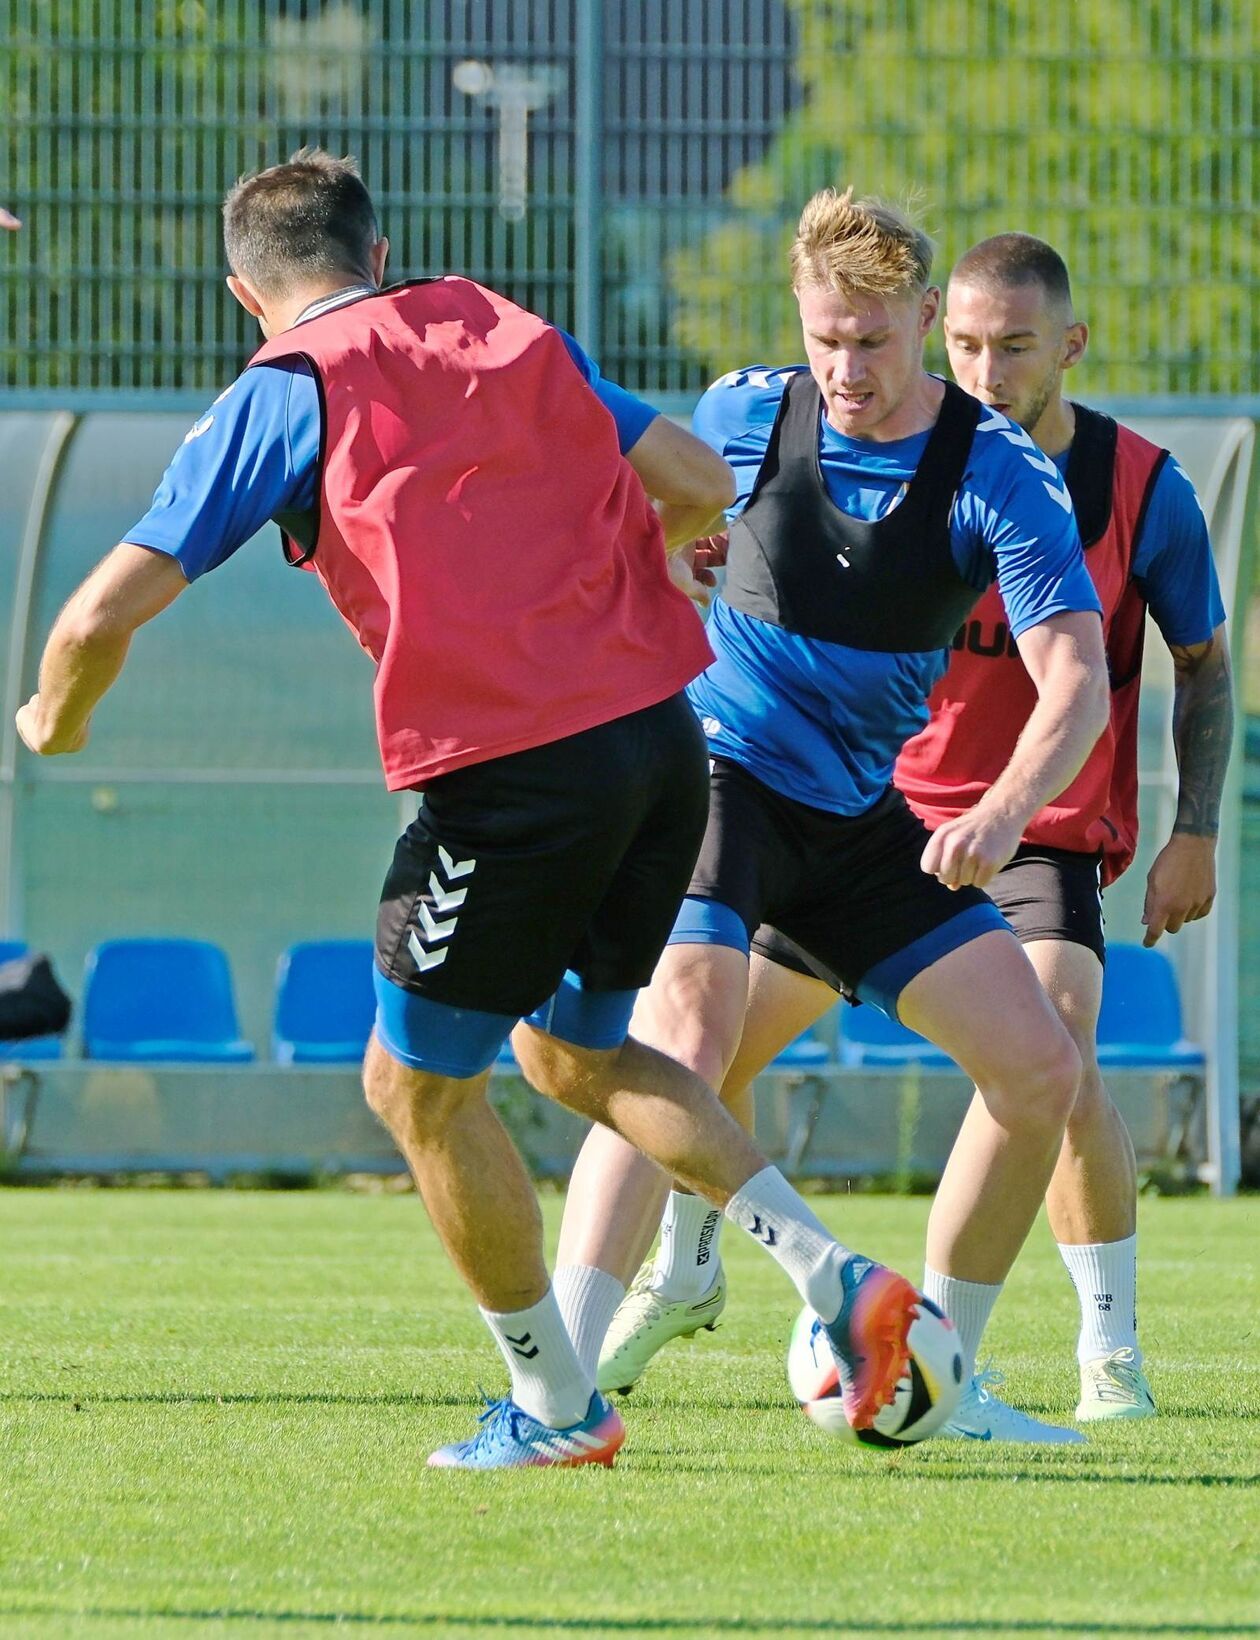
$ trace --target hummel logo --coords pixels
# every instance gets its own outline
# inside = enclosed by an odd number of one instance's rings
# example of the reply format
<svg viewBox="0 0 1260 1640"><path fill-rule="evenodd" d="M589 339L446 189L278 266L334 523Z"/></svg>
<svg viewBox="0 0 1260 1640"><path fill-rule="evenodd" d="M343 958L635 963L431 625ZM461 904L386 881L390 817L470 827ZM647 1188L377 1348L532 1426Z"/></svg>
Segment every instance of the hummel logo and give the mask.
<svg viewBox="0 0 1260 1640"><path fill-rule="evenodd" d="M439 866L447 881L435 869L428 874L428 900L417 899L416 914L419 929L408 932L407 944L419 971L423 972L440 965L447 958L447 948L444 943L451 939L456 930L459 911L467 897L468 886L456 889L448 886L451 881L470 876L475 870L477 862L474 857L456 861L443 846L438 845ZM429 949L441 945L441 949Z"/></svg>
<svg viewBox="0 0 1260 1640"><path fill-rule="evenodd" d="M435 872L431 872L428 881L428 887L434 910L440 913L456 910L463 904L468 892L467 887L455 890L445 889Z"/></svg>
<svg viewBox="0 0 1260 1640"><path fill-rule="evenodd" d="M454 932L459 918L453 917L446 921L437 921L431 914L426 904L422 900L418 906L418 917L426 939L430 944L449 939Z"/></svg>
<svg viewBox="0 0 1260 1640"><path fill-rule="evenodd" d="M407 944L418 969L422 972L439 965L446 960L449 948L445 946L433 952L425 951L415 931L408 932Z"/></svg>
<svg viewBox="0 0 1260 1640"><path fill-rule="evenodd" d="M1044 490L1052 500L1070 514L1072 510L1072 502L1054 460L1039 450L1029 435L998 412L990 410L989 415L977 424L977 432L996 432L1008 442L1016 447L1030 466L1048 475L1042 482Z"/></svg>
<svg viewBox="0 0 1260 1640"><path fill-rule="evenodd" d="M759 1214L754 1213L754 1219L750 1231L751 1235L768 1247L776 1245L778 1240L777 1233L773 1227L763 1222Z"/></svg>
<svg viewBox="0 0 1260 1640"><path fill-rule="evenodd" d="M539 1354L539 1348L536 1344L529 1348L524 1347L532 1344L532 1335L527 1331L517 1339L505 1334L507 1341L511 1346L514 1354L525 1360L531 1360Z"/></svg>

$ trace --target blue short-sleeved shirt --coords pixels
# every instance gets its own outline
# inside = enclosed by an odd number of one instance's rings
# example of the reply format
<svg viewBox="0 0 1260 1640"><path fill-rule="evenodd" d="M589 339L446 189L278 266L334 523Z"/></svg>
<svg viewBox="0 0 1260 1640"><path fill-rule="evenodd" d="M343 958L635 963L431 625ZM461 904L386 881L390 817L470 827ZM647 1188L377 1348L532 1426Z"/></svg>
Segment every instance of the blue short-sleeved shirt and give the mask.
<svg viewBox="0 0 1260 1640"><path fill-rule="evenodd" d="M846 815L864 812L882 794L902 745L927 722L926 698L947 667L950 651L883 653L807 638L734 610L718 597L708 627L716 661L688 688L715 754L739 762L770 787L799 801ZM1100 610L1083 558L1078 530L1061 473L1021 429L996 412L984 412L950 516L951 545L960 574L980 592L996 579L1015 636L1058 613ZM800 366L774 369L754 366L722 377L701 399L693 419L694 430L734 467L738 497L728 516L735 517L751 495L787 380ZM840 509L867 520L878 520L898 503L926 448L929 432L886 443L847 438L820 415L820 463L829 496Z"/></svg>
<svg viewBox="0 0 1260 1640"><path fill-rule="evenodd" d="M1157 476L1134 551L1131 572L1165 641L1170 645L1185 646L1206 642L1226 617L1206 522L1191 481L1175 460L1168 459ZM1066 472L1070 449L1054 458L1061 471Z"/></svg>
<svg viewBox="0 0 1260 1640"><path fill-rule="evenodd" d="M248 368L193 425L164 473L147 514L124 536L128 542L158 550L176 559L190 582L222 563L281 511L308 511L316 501L321 414L315 382L305 361L294 360ZM622 454L631 450L658 412L604 377L575 339L561 331L572 359L615 420Z"/></svg>

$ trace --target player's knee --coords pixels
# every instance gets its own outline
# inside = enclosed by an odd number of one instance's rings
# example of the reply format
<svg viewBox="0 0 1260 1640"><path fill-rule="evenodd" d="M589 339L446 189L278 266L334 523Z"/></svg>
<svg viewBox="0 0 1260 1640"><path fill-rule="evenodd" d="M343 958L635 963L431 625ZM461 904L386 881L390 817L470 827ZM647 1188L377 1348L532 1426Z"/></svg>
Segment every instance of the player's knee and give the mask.
<svg viewBox="0 0 1260 1640"><path fill-rule="evenodd" d="M1048 1035L1046 1040L1031 1057L1025 1073L1025 1096L1035 1116L1047 1126L1061 1130L1069 1119L1076 1100L1082 1069L1081 1055L1068 1033L1061 1030Z"/></svg>
<svg viewBox="0 0 1260 1640"><path fill-rule="evenodd" d="M984 1094L991 1112L1002 1125L1026 1131L1033 1127L1062 1132L1074 1106L1081 1075L1081 1055L1066 1031L1059 1029L1042 1033L1037 1040L1023 1044L1018 1059L994 1078Z"/></svg>
<svg viewBox="0 0 1260 1640"><path fill-rule="evenodd" d="M585 1048L534 1028L518 1028L513 1037L513 1048L523 1073L530 1085L545 1096L585 1114L594 1114L602 1063L610 1058L610 1052Z"/></svg>
<svg viewBox="0 0 1260 1640"><path fill-rule="evenodd" d="M442 1131L455 1113L479 1087L475 1081L457 1080L443 1075L415 1070L400 1064L382 1050L369 1053L364 1065L363 1085L366 1102L375 1115L398 1141L423 1143Z"/></svg>

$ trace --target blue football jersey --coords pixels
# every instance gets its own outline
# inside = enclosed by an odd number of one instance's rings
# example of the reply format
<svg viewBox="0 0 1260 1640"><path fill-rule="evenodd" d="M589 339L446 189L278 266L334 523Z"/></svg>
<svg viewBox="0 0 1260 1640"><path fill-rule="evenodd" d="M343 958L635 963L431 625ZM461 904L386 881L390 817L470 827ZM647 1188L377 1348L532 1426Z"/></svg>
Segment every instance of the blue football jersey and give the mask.
<svg viewBox="0 0 1260 1640"><path fill-rule="evenodd" d="M864 650L807 638L731 608L717 597L708 628L716 660L688 689L714 753L740 763L771 788L808 805L847 815L865 812L887 787L900 747L927 722L926 698L948 665L949 649L901 653ZM949 519L951 546L959 574L980 593L996 578L1014 636L1062 612L1099 610L1062 473L1022 430L996 412L983 411ZM693 417L694 430L733 466L738 481L734 518L751 496L787 380L800 366L777 369L755 366L723 376L702 398ZM863 520L879 520L898 504L926 448L929 432L881 444L839 434L820 412L819 459L828 494L839 509Z"/></svg>

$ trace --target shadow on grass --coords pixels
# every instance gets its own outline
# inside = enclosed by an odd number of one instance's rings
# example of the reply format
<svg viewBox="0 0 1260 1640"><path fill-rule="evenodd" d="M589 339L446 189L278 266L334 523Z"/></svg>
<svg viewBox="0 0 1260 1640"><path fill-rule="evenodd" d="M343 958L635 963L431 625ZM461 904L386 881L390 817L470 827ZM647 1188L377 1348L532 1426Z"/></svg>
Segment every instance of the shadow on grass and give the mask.
<svg viewBox="0 0 1260 1640"><path fill-rule="evenodd" d="M433 1630L498 1629L523 1633L653 1633L687 1635L728 1634L786 1634L913 1635L917 1634L994 1635L1189 1636L1260 1636L1260 1625L1227 1623L1060 1622L993 1620L869 1621L732 1618L711 1617L695 1622L673 1618L552 1618L521 1615L404 1614L220 1609L122 1608L78 1608L32 1605L9 1608L10 1618L92 1619L125 1622L153 1621L294 1623Z"/></svg>
<svg viewBox="0 0 1260 1640"><path fill-rule="evenodd" d="M1042 1482L1088 1485L1236 1487L1246 1489L1260 1488L1260 1474L1121 1474L1093 1468L1047 1467L1043 1469L979 1467L973 1461L945 1467L914 1460L881 1461L873 1458L870 1463L828 1473L827 1484L833 1486L851 1482L865 1482L874 1477L891 1484L899 1480L919 1484L936 1482L948 1484ZM708 1461L685 1454L671 1455L647 1454L627 1446L621 1472L668 1475L755 1475L783 1478L783 1468L772 1464ZM1260 1636L1260 1624L1253 1630Z"/></svg>
<svg viewBox="0 0 1260 1640"><path fill-rule="evenodd" d="M364 1394L311 1391L307 1392L251 1392L177 1391L133 1393L0 1390L0 1404L45 1403L176 1405L188 1404L406 1406L444 1408L481 1406L479 1395L398 1391ZM721 1412L785 1414L794 1409L784 1400L754 1397L724 1398L706 1395L705 1411ZM626 1398L616 1398L619 1408L645 1413L676 1412L695 1413L694 1403L660 1395L631 1402ZM1165 1413L1162 1424L1177 1420L1218 1420L1226 1416L1221 1407L1178 1406ZM1242 1403L1227 1415L1232 1422L1260 1420L1260 1404ZM1022 1409L1050 1419L1066 1420L1070 1415L1062 1409L1029 1404Z"/></svg>
<svg viewBox="0 0 1260 1640"><path fill-rule="evenodd" d="M484 1404L480 1396L405 1392L366 1394L311 1392L215 1392L211 1391L130 1393L14 1391L0 1393L0 1404L66 1404L79 1408L95 1405L165 1405L174 1407L203 1405L244 1406L301 1405L458 1408L478 1409Z"/></svg>

